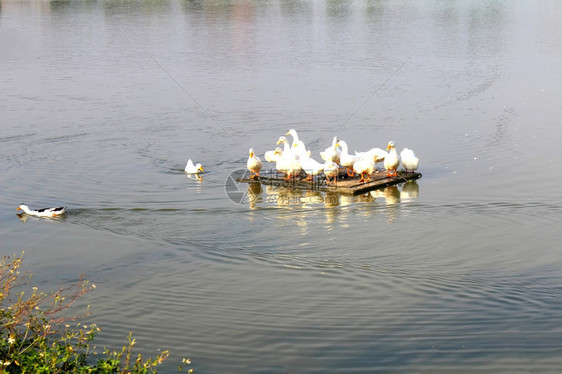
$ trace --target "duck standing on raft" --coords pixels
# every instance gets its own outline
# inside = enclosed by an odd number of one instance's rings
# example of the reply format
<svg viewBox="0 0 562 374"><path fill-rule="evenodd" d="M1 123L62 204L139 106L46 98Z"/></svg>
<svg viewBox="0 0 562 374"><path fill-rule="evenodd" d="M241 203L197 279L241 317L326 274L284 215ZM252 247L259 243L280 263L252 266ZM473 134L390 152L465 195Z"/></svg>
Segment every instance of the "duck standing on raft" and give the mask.
<svg viewBox="0 0 562 374"><path fill-rule="evenodd" d="M259 173L262 167L262 163L259 157L255 155L253 148L250 148L249 153L249 157L247 161L247 168L250 172L254 174L250 176L250 179L259 179L260 176Z"/></svg>
<svg viewBox="0 0 562 374"><path fill-rule="evenodd" d="M393 176L393 177L397 176L397 170L400 164L400 159L395 148L395 144L394 141L390 141L387 147L388 153L384 160L384 165L387 170L387 176Z"/></svg>

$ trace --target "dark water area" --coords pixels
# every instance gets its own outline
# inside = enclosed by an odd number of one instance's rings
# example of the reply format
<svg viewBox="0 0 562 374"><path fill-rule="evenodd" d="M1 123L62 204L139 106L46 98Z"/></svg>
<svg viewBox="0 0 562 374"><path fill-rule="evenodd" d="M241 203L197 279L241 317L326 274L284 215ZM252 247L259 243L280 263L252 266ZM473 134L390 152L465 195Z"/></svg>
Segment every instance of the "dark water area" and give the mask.
<svg viewBox="0 0 562 374"><path fill-rule="evenodd" d="M562 210L561 185L562 80L562 3L555 1L270 1L160 1L0 1L0 172L0 228L2 256L26 251L24 263L40 287L55 287L77 279L82 272L98 287L83 302L91 305L92 319L102 328L96 345L119 348L132 330L140 352L152 356L159 348L172 351L161 371L174 372L182 357L190 357L197 373L442 372L555 372L560 366L562 267L559 225ZM359 152L395 141L398 151L408 146L420 157L421 180L358 196L239 185L250 201L232 201L225 186L232 172L245 168L250 147L262 158L290 128L296 129L316 160L336 135ZM14 209L23 201L33 208L67 205L68 214L62 220L19 219ZM205 171L200 180L183 172L188 157L203 164Z"/></svg>

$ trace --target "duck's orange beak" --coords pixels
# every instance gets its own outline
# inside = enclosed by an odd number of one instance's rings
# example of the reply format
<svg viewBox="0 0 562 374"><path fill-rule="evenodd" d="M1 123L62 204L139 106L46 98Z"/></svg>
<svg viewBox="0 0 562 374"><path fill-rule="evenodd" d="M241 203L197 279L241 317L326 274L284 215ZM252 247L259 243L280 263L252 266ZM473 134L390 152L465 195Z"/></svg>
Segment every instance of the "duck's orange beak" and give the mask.
<svg viewBox="0 0 562 374"><path fill-rule="evenodd" d="M250 158L253 158L254 156L254 152L250 152Z"/></svg>
<svg viewBox="0 0 562 374"><path fill-rule="evenodd" d="M202 166L198 169L202 172L204 172L204 170Z"/></svg>
<svg viewBox="0 0 562 374"><path fill-rule="evenodd" d="M16 211L21 210L21 209L22 208L18 207L17 206Z"/></svg>
<svg viewBox="0 0 562 374"><path fill-rule="evenodd" d="M391 148L390 143L387 147L387 150L390 150Z"/></svg>

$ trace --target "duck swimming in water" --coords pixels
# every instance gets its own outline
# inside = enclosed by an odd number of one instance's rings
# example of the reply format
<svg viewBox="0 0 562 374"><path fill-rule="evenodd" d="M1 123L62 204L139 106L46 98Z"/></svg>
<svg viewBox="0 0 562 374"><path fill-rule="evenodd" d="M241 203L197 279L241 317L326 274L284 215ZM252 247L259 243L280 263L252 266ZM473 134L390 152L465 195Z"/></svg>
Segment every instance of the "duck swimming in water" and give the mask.
<svg viewBox="0 0 562 374"><path fill-rule="evenodd" d="M46 208L34 210L30 209L26 204L22 203L16 210L21 210L28 215L39 217L56 217L62 215L67 211L65 206L58 207Z"/></svg>
<svg viewBox="0 0 562 374"><path fill-rule="evenodd" d="M198 162L195 166L191 159L189 159L187 163L185 168L185 172L191 174L196 174L200 172L203 172L204 170L201 164L199 163Z"/></svg>

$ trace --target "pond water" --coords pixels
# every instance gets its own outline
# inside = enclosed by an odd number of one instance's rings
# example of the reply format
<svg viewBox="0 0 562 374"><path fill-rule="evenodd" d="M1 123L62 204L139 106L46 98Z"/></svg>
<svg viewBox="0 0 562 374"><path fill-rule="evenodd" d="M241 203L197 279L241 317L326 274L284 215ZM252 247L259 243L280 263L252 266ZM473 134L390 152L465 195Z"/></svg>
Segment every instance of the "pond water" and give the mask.
<svg viewBox="0 0 562 374"><path fill-rule="evenodd" d="M0 99L2 110L0 137L0 231L4 256L25 251L24 266L43 289L67 284L83 273L98 287L84 299L101 331L96 345L119 348L131 330L140 352L153 356L159 348L172 350L161 370L174 372L182 357L191 357L193 368L199 373L450 372L549 372L561 368L562 283L561 221L562 98L562 3L558 1L207 1L0 1ZM236 187L252 201L232 202L224 187L232 172L245 168L249 147L262 156L292 127L317 159L336 134L358 152L394 141L399 151L408 146L420 157L421 180L356 197L280 189ZM62 220L19 219L14 209L23 201L33 208L68 205L68 214ZM205 167L201 181L182 172L188 157Z"/></svg>

